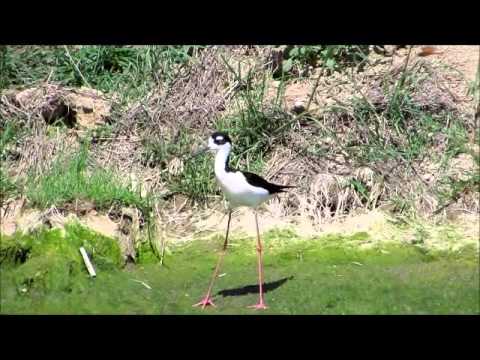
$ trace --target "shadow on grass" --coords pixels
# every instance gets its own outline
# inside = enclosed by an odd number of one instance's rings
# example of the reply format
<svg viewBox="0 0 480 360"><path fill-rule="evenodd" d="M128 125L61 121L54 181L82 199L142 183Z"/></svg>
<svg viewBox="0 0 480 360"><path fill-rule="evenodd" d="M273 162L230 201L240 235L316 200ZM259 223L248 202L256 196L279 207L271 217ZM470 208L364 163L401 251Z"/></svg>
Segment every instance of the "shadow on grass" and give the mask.
<svg viewBox="0 0 480 360"><path fill-rule="evenodd" d="M250 294L259 294L259 285L248 285L243 287L237 288L221 290L216 294L224 297L233 296L240 296ZM291 276L289 277L283 278L279 280L263 284L263 289L265 293L272 291L281 286L289 280L293 279L295 277Z"/></svg>

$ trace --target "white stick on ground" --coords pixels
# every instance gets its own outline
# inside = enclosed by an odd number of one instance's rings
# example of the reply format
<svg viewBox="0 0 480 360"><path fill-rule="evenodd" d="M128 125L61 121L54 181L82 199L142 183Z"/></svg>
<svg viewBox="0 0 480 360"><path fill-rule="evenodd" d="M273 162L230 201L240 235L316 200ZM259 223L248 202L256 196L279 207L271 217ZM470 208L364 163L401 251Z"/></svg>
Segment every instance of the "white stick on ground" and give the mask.
<svg viewBox="0 0 480 360"><path fill-rule="evenodd" d="M91 262L88 256L84 247L80 247L80 251L83 258L84 262L91 277L95 277L96 275L95 271Z"/></svg>
<svg viewBox="0 0 480 360"><path fill-rule="evenodd" d="M150 290L152 289L149 285L142 281L134 279L132 279L132 280L141 284L145 287Z"/></svg>

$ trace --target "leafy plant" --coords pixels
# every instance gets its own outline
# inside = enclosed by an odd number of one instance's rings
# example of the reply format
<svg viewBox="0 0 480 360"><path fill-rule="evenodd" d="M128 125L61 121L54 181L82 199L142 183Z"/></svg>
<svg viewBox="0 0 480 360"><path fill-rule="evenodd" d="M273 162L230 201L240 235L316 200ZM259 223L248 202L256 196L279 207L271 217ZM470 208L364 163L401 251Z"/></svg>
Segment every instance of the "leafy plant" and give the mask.
<svg viewBox="0 0 480 360"><path fill-rule="evenodd" d="M357 64L366 58L368 51L368 46L350 45L316 45L314 46L295 46L287 47L282 65L283 72L287 73L292 72L299 74L309 73L307 71L309 66L315 67L319 65L330 71L340 71L346 66Z"/></svg>

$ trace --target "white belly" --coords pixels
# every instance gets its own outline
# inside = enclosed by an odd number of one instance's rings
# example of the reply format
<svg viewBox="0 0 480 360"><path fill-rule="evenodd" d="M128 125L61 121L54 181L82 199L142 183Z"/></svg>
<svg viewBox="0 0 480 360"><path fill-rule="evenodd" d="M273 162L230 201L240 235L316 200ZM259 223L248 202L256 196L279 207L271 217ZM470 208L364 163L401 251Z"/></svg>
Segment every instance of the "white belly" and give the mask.
<svg viewBox="0 0 480 360"><path fill-rule="evenodd" d="M232 208L241 206L256 207L271 197L271 196L267 190L262 188L252 186L247 183L243 175L239 172L228 172L230 173L225 173L220 176L216 176L218 182L226 198L230 203L230 207Z"/></svg>

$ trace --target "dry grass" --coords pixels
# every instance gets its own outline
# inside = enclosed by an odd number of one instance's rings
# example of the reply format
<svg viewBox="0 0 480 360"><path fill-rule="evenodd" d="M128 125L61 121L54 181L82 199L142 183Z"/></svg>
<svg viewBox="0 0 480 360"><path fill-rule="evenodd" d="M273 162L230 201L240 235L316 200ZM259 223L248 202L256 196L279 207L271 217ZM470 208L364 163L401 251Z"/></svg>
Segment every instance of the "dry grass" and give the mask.
<svg viewBox="0 0 480 360"><path fill-rule="evenodd" d="M0 97L0 116L2 120L2 128L6 127L7 122L12 121L16 127L24 129L22 140L12 146L9 151L15 155L14 166L5 166L11 170L10 176L17 178L26 176L29 171L35 176L40 175L49 168L55 156L59 151L78 146L75 132L63 132L57 131L53 134L48 134L48 125L52 120L67 116L68 112L64 105L64 99L69 90L47 82L37 87L18 92L3 93Z"/></svg>
<svg viewBox="0 0 480 360"><path fill-rule="evenodd" d="M212 124L225 108L228 90L225 85L228 81L228 71L217 54L225 50L216 46L202 51L193 64L180 69L180 73L171 84L160 84L143 101L132 104L124 114L120 114L120 117L111 136L100 141L93 150L96 158L102 166L112 166L122 173L136 177L135 181L142 185L145 192L154 191L158 193L167 193L166 186L162 180L163 172L175 174L182 170L183 158L173 157L166 160L168 164L164 169L153 168L146 163L144 156L144 147L146 142L177 143L182 133L188 133L194 141L202 139L212 130ZM196 145L192 142L190 150Z"/></svg>
<svg viewBox="0 0 480 360"><path fill-rule="evenodd" d="M384 89L396 87L402 80L406 57L386 58L373 56L363 72L348 71L326 75L318 68L309 79L288 82L282 98L283 110L292 120L293 126L281 143L272 139L266 155L262 174L270 181L298 186L278 200L273 198L265 207L276 218L303 218L314 228L355 213L380 207L398 212L401 205L392 204L391 199L408 197L411 206L422 214L433 214L440 206L435 190L441 180L477 166L468 155L455 156L448 167L443 167L428 155L444 152L449 142L443 137L434 138L426 156L405 161L403 157L367 160L356 157L349 147L353 139L360 146L371 145L373 128L377 125L385 144L403 144L402 134L389 128L384 114L392 105ZM205 222L213 212L217 217L223 210L219 201L205 214L202 206L169 191L166 179L182 175L189 152L209 135L218 120L235 113L235 106L244 104L235 96L248 85L257 86L265 74L269 81L264 110L273 102L280 84L268 72L271 47L235 47L206 47L187 65L180 65L174 81L160 83L144 97L121 107L113 96L112 124L109 134L94 137L92 141L92 158L100 167L111 168L123 175L123 180L143 194L155 193L157 226L165 239L174 233L177 238L188 239L203 231ZM16 152L21 156L8 166L14 176L25 176L30 170L39 175L48 168L57 153L75 148L83 134L75 129L52 132L51 120L59 117L54 112L70 90L47 82L26 94L28 101L23 102L5 93L1 96L0 115L3 119L17 119L29 132L17 146ZM451 82L456 80L454 71L426 59L415 58L409 60L406 69L416 76L408 90L412 100L421 111L435 115L444 111L459 117L470 131L475 127L467 101L449 90ZM154 166L145 160L145 144L152 140L175 144L182 142L182 136L188 136L189 143L180 149L185 152L171 155L162 166ZM450 207L478 213L480 205L474 191L462 197ZM356 95L373 109L374 123L359 123L358 106L351 99ZM297 99L307 104L312 96L308 113L294 114L291 110ZM416 118L412 117L408 126L415 127Z"/></svg>

